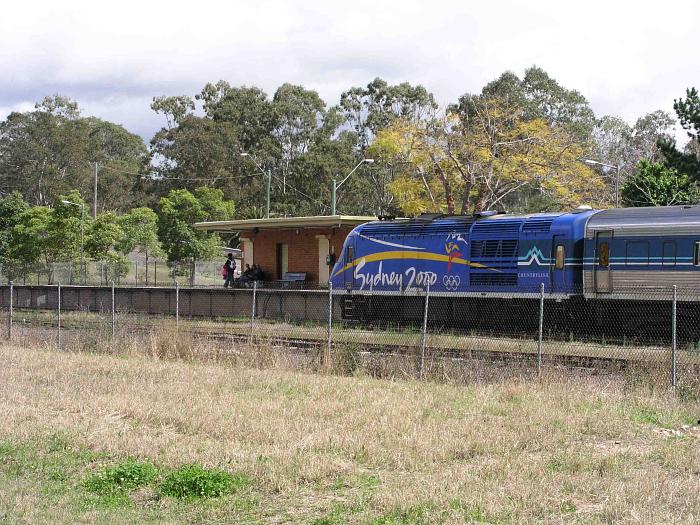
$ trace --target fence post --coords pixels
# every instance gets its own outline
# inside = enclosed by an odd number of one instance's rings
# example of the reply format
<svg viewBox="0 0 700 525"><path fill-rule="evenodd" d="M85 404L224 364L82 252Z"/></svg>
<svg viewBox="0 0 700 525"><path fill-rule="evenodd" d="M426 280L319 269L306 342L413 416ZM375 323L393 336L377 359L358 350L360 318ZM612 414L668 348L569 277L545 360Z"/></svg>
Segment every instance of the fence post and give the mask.
<svg viewBox="0 0 700 525"><path fill-rule="evenodd" d="M58 351L61 351L61 285L59 281L57 284L57 345Z"/></svg>
<svg viewBox="0 0 700 525"><path fill-rule="evenodd" d="M427 323L428 317L429 301L430 285L428 284L425 292L424 309L422 329L421 344L421 349L419 365L419 376L422 380L424 373L424 369L425 353L427 341Z"/></svg>
<svg viewBox="0 0 700 525"><path fill-rule="evenodd" d="M250 329L249 344L252 344L253 338L254 323L256 312L256 300L257 280L253 281L252 305L251 316Z"/></svg>
<svg viewBox="0 0 700 525"><path fill-rule="evenodd" d="M537 370L539 375L541 373L542 359L542 350L543 328L544 301L545 293L545 287L544 283L540 283L540 288L539 318L538 340L537 347Z"/></svg>
<svg viewBox="0 0 700 525"><path fill-rule="evenodd" d="M179 334L179 283L176 282L175 299L175 306L176 326L176 334Z"/></svg>
<svg viewBox="0 0 700 525"><path fill-rule="evenodd" d="M9 291L10 295L9 300L9 307L8 330L7 334L10 341L12 339L13 323L13 306L14 308L13 299L13 293L14 289L13 285L13 281L9 281Z"/></svg>
<svg viewBox="0 0 700 525"><path fill-rule="evenodd" d="M138 262L136 261L134 261L135 269L135 286L138 286Z"/></svg>
<svg viewBox="0 0 700 525"><path fill-rule="evenodd" d="M675 389L677 382L677 286L673 284L672 305L672 359L671 382L671 386Z"/></svg>
<svg viewBox="0 0 700 525"><path fill-rule="evenodd" d="M115 284L113 280L111 283L111 320L112 338L112 342L114 342L116 329L116 316L115 293Z"/></svg>
<svg viewBox="0 0 700 525"><path fill-rule="evenodd" d="M326 355L323 361L326 366L330 363L331 350L332 346L332 330L333 308L333 287L330 280L328 284L329 288L328 313L327 345Z"/></svg>

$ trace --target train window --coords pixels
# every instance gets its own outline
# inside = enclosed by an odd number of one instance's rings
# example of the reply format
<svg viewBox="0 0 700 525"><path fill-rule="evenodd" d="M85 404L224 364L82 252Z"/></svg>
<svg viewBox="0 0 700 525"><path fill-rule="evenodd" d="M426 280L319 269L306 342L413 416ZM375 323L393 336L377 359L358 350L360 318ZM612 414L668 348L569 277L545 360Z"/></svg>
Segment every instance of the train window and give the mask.
<svg viewBox="0 0 700 525"><path fill-rule="evenodd" d="M555 269L563 269L565 265L565 250L564 245L556 245L555 258Z"/></svg>
<svg viewBox="0 0 700 525"><path fill-rule="evenodd" d="M696 266L700 266L700 242L695 242L694 248L694 252L693 263Z"/></svg>
<svg viewBox="0 0 700 525"><path fill-rule="evenodd" d="M626 265L648 266L649 262L649 243L645 241L628 241L626 244Z"/></svg>
<svg viewBox="0 0 700 525"><path fill-rule="evenodd" d="M676 245L675 241L664 241L663 243L662 266L676 266Z"/></svg>
<svg viewBox="0 0 700 525"><path fill-rule="evenodd" d="M605 242L599 243L598 263L600 267L609 267L609 243Z"/></svg>
<svg viewBox="0 0 700 525"><path fill-rule="evenodd" d="M348 246L347 251L347 261L348 263L353 261L354 259L354 246Z"/></svg>

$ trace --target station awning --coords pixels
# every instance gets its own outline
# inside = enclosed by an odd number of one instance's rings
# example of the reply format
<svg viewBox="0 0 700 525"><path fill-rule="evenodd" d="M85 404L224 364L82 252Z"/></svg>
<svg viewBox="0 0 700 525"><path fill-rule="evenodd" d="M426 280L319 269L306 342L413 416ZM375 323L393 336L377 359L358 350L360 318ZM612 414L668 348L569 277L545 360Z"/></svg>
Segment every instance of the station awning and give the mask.
<svg viewBox="0 0 700 525"><path fill-rule="evenodd" d="M365 216L334 215L330 216L286 217L239 220L217 221L195 223L193 227L200 230L220 232L238 232L268 230L293 229L316 228L352 227L372 221L377 220L377 217Z"/></svg>

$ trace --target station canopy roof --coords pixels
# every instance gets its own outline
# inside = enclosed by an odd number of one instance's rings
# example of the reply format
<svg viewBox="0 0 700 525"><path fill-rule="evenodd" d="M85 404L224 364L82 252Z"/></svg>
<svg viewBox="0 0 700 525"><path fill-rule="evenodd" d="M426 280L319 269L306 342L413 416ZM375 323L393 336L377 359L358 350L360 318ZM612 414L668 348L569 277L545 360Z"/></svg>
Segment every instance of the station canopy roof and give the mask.
<svg viewBox="0 0 700 525"><path fill-rule="evenodd" d="M257 219L202 222L193 224L195 229L220 232L238 232L268 230L293 229L316 228L351 227L377 220L377 217L369 216L357 216L336 215L330 216L284 217Z"/></svg>

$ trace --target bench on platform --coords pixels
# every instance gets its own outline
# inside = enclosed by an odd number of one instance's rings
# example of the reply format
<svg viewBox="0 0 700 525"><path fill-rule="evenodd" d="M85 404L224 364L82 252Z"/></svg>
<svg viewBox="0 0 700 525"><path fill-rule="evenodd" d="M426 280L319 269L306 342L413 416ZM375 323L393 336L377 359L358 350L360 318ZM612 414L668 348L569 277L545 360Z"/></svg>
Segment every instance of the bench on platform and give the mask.
<svg viewBox="0 0 700 525"><path fill-rule="evenodd" d="M291 287L296 288L302 288L304 283L306 282L307 274L306 272L286 272L281 280L277 281L283 288Z"/></svg>

